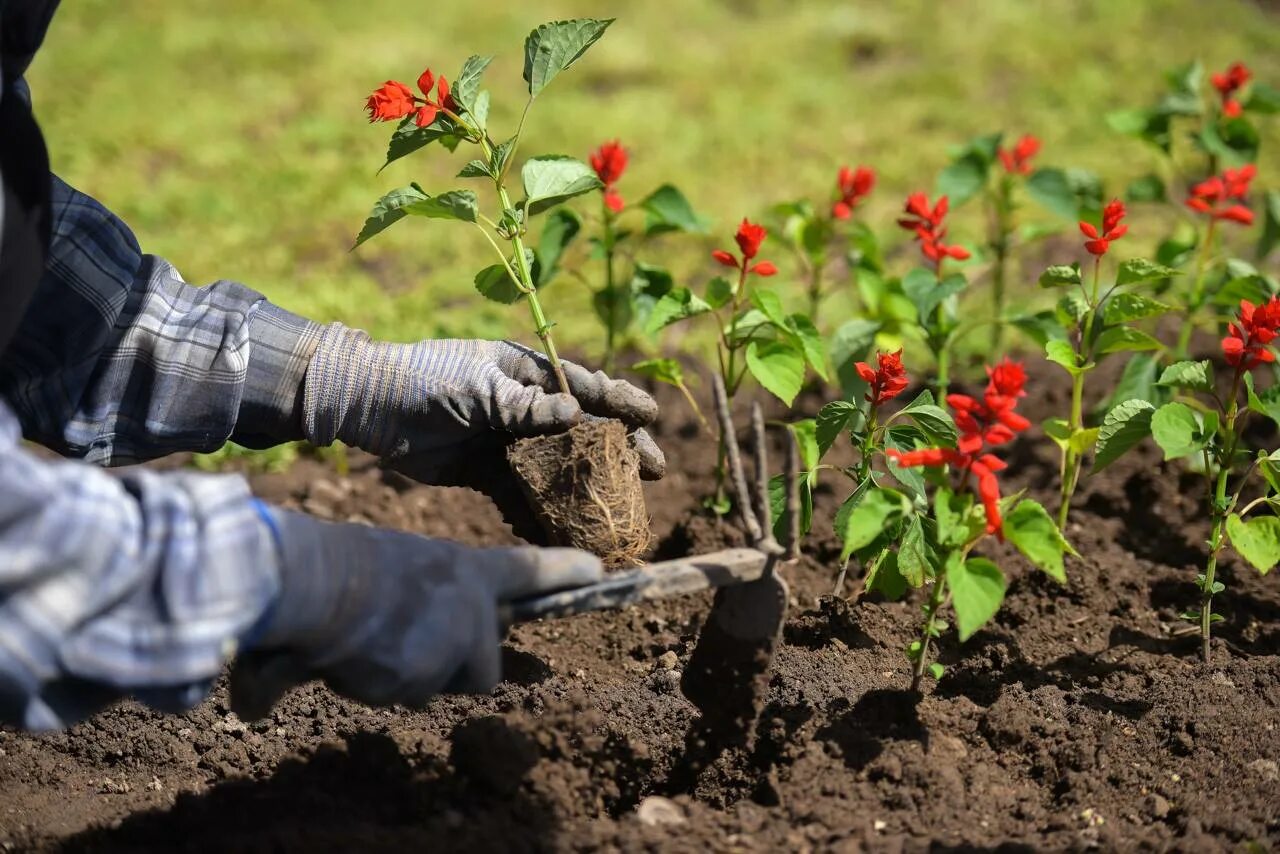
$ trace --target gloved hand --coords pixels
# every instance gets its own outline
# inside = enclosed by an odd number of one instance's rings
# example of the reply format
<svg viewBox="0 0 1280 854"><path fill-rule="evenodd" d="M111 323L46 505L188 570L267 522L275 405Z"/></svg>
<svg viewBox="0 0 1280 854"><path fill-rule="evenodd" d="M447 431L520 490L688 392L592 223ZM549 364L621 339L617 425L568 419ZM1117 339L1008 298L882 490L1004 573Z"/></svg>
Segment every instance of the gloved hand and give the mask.
<svg viewBox="0 0 1280 854"><path fill-rule="evenodd" d="M585 417L617 418L628 426L641 461L641 477L658 480L665 472L665 458L643 427L654 420L659 410L654 399L636 386L566 361L562 365L573 397L560 393L549 359L534 350L512 342L477 340L430 340L408 345L374 342L363 332L333 323L325 329L306 372L302 425L308 441L324 447L337 439L380 456L391 467L424 482L493 488L490 482L459 482L484 455L499 457L509 437L561 432Z"/></svg>
<svg viewBox="0 0 1280 854"><path fill-rule="evenodd" d="M479 549L364 525L325 523L303 514L257 505L276 534L280 551L281 589L273 611L232 667L231 708L245 721L263 717L286 690L309 679L323 679L335 692L364 703L422 706L432 695L445 692L487 692L500 680L500 640L506 628L499 623L498 608L502 602L592 583L601 579L601 565L595 556L572 549L505 548Z"/></svg>

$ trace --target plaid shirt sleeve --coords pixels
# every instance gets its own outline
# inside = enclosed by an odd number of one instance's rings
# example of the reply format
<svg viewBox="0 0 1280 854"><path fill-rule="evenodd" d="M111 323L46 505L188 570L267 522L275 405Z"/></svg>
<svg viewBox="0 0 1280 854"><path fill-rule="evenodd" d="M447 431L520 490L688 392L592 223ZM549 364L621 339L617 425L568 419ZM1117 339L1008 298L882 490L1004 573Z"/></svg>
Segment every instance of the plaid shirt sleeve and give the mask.
<svg viewBox="0 0 1280 854"><path fill-rule="evenodd" d="M36 730L66 726L123 696L132 695L158 708L176 710L201 700L238 641L253 637L280 590L275 539L242 477L135 470L120 478L76 461L39 459L21 446L19 425L11 410L0 401L0 574L0 722Z"/></svg>
<svg viewBox="0 0 1280 854"><path fill-rule="evenodd" d="M0 391L18 417L26 436L64 454L108 465L134 463L178 451L211 451L230 439L255 447L302 437L295 397L321 327L268 303L262 295L238 283L224 280L202 288L188 285L168 261L142 253L131 230L103 206L55 177L53 181L53 235L45 275L18 333L0 365Z"/></svg>

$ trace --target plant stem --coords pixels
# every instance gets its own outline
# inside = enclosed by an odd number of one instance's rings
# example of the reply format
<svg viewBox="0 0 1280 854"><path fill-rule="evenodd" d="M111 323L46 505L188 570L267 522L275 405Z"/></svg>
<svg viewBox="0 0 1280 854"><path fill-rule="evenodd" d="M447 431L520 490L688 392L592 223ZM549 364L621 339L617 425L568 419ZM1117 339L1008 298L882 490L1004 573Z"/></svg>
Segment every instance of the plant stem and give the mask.
<svg viewBox="0 0 1280 854"><path fill-rule="evenodd" d="M696 400L692 395L686 384L680 383L676 386L680 391L690 406L701 426L703 430L710 434L711 431L710 425Z"/></svg>
<svg viewBox="0 0 1280 854"><path fill-rule="evenodd" d="M606 345L603 362L603 370L607 373L613 372L616 348L616 337L618 330L617 304L618 296L616 291L614 273L614 252L615 236L613 224L613 213L602 198L604 233L603 240L605 260L605 296L607 303L606 334Z"/></svg>
<svg viewBox="0 0 1280 854"><path fill-rule="evenodd" d="M1187 358L1190 340L1193 329L1193 314L1199 309L1204 296L1204 282L1208 258L1215 235L1217 221L1211 219L1206 231L1204 241L1198 253L1192 292L1187 304L1187 318L1179 333L1174 361L1179 361Z"/></svg>
<svg viewBox="0 0 1280 854"><path fill-rule="evenodd" d="M935 633L936 617L944 603L946 591L946 577L940 575L935 581L926 610L926 617L921 631L919 656L914 663L911 690L918 693L927 666L932 637Z"/></svg>
<svg viewBox="0 0 1280 854"><path fill-rule="evenodd" d="M818 264L811 264L808 288L809 317L816 327L818 321L819 306L822 296L822 267Z"/></svg>
<svg viewBox="0 0 1280 854"><path fill-rule="evenodd" d="M1069 444L1063 450L1063 462L1061 468L1060 503L1057 521L1059 530L1065 530L1069 516L1071 499L1077 486L1083 460L1081 455ZM1098 308L1098 298L1100 287L1100 269L1101 255L1095 258L1095 264L1089 305L1084 317L1079 348L1076 353L1077 369L1081 369L1089 360L1093 326ZM1070 432L1068 441L1084 426L1083 415L1084 371L1079 370L1072 374L1072 395L1068 426Z"/></svg>
<svg viewBox="0 0 1280 854"><path fill-rule="evenodd" d="M1228 480L1239 437L1236 431L1238 408L1237 400L1242 372L1242 368L1237 368L1233 380L1230 397L1225 414L1225 432L1228 437L1227 444L1219 460L1211 507L1212 525L1210 540L1210 553L1202 584L1200 623L1202 643L1202 659L1207 665L1211 659L1212 600L1218 557L1224 542L1223 534L1226 519L1231 509L1227 501Z"/></svg>
<svg viewBox="0 0 1280 854"><path fill-rule="evenodd" d="M1009 177L1006 175L1001 177L999 190L994 199L994 231L991 242L994 258L992 273L992 288L993 310L995 323L992 335L992 356L999 356L1003 343L1004 326L1003 322L1007 272L1007 264L1011 226L1009 219L1011 203L1010 194L1012 185Z"/></svg>
<svg viewBox="0 0 1280 854"><path fill-rule="evenodd" d="M551 334L551 326L543 312L527 261L524 244L519 234L514 232L510 239L513 247L517 271L524 286L536 332L551 363L561 392L572 395ZM505 210L513 209L504 185L497 183L497 189L500 200Z"/></svg>

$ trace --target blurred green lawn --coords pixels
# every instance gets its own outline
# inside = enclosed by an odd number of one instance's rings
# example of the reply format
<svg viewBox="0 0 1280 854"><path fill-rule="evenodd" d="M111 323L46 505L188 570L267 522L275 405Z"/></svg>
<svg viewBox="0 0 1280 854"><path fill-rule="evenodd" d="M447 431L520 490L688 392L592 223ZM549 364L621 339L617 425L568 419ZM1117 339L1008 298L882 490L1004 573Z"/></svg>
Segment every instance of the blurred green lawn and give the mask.
<svg viewBox="0 0 1280 854"><path fill-rule="evenodd" d="M1255 3L1230 0L958 0L946 4L921 0L713 0L523 3L259 0L81 0L65 4L29 77L57 172L130 221L145 249L169 257L193 283L232 277L256 287L284 306L323 321L337 319L401 341L432 335L515 335L529 341L527 312L487 303L472 290L472 273L493 261L481 236L461 224L414 219L354 253L347 252L371 205L384 191L416 179L430 192L465 185L452 177L470 155L431 148L378 174L391 125L367 125L361 108L366 94L388 77L412 82L425 65L452 76L470 52L497 55L485 78L495 101L490 125L501 139L523 106L522 39L530 28L546 19L587 15L620 19L596 47L540 97L526 129L523 154L558 152L584 157L601 140L621 138L633 159L620 190L633 201L661 182L674 180L714 223L711 237L659 246L681 279L698 283L712 273L705 250L728 243L736 220L798 195L826 199L839 164L867 163L881 178L866 214L884 238L900 241L892 220L907 190L931 188L949 145L992 130L1035 133L1045 141L1040 163L1095 169L1113 194L1149 167L1143 146L1107 130L1101 116L1117 106L1147 106L1163 87L1162 70L1198 57L1212 70L1244 59L1261 79L1280 86L1280 17ZM563 344L592 347L598 333L582 288L563 277L546 299ZM976 238L982 221L976 205L955 217L952 236ZM1277 186L1276 146L1264 145L1261 185ZM775 244L774 258L790 273L792 260Z"/></svg>

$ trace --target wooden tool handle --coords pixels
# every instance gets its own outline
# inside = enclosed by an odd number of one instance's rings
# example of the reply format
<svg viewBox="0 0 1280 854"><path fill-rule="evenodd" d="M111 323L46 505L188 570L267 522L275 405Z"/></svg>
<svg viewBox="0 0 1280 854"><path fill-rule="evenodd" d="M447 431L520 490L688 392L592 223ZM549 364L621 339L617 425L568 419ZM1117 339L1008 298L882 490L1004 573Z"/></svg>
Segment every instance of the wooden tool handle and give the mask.
<svg viewBox="0 0 1280 854"><path fill-rule="evenodd" d="M617 609L642 601L660 599L757 580L762 576L768 559L767 554L754 549L736 548L703 555L650 564L610 575L597 584L511 602L500 606L499 613L505 625L547 617L560 617L591 611Z"/></svg>

